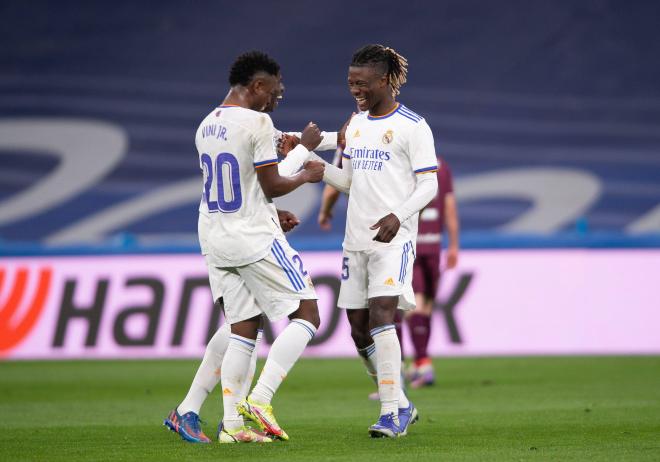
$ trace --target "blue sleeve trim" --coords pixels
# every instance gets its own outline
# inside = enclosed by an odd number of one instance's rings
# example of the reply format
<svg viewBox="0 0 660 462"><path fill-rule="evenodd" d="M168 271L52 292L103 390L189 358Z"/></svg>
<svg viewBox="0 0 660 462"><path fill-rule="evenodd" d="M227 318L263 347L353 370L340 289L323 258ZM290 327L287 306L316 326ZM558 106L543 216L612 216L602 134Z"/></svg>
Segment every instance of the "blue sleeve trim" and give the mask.
<svg viewBox="0 0 660 462"><path fill-rule="evenodd" d="M423 173L428 172L435 171L439 170L437 166L431 166L433 167L428 167L415 170L414 172L417 173Z"/></svg>
<svg viewBox="0 0 660 462"><path fill-rule="evenodd" d="M418 122L423 118L406 107L402 105L399 109L399 112L403 115L412 120L416 122Z"/></svg>

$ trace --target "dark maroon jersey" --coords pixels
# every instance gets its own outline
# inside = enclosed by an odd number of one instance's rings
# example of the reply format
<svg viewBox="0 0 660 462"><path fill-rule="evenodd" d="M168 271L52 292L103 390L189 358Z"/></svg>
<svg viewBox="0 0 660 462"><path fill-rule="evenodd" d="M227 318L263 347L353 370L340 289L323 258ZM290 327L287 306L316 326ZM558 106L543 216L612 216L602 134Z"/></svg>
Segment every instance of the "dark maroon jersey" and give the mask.
<svg viewBox="0 0 660 462"><path fill-rule="evenodd" d="M453 192L453 185L451 173L448 165L444 159L438 157L438 163L439 167L437 172L438 178L438 192L436 196L420 214L417 242L417 254L422 255L440 254L442 235L444 228L444 200L447 193Z"/></svg>

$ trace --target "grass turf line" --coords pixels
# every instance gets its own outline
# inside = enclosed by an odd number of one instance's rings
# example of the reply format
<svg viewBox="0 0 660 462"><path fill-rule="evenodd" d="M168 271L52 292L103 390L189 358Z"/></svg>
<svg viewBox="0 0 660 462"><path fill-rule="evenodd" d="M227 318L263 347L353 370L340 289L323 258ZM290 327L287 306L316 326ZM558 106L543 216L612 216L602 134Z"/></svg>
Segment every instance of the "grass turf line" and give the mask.
<svg viewBox="0 0 660 462"><path fill-rule="evenodd" d="M162 426L162 419L184 397L199 361L127 361L1 362L0 372L0 460L42 460L71 462L93 460L134 461L193 460L197 462L225 460L256 461L324 461L525 460L660 460L660 357L542 357L534 358L480 358L435 360L438 379L436 387L409 392L422 417L407 437L396 440L370 440L366 428L378 418L379 405L366 399L373 387L359 360L300 360L274 399L276 416L291 437L291 441L262 445L190 445ZM221 410L219 386L201 409L205 432L213 439Z"/></svg>

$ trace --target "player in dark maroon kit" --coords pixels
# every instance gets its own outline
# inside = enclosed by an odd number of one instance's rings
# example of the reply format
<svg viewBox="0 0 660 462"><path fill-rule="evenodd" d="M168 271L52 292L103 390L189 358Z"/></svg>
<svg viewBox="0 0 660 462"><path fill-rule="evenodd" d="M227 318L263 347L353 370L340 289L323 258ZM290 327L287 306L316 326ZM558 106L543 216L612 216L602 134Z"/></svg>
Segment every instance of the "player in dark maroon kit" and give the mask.
<svg viewBox="0 0 660 462"><path fill-rule="evenodd" d="M436 198L421 212L420 217L413 274L413 287L416 299L416 309L405 317L415 351L415 360L408 371L407 376L413 388L432 385L435 380L432 363L427 351L431 330L431 316L441 274L440 269L440 262L443 232L446 226L449 241L447 247L445 269L455 268L458 260L459 244L459 224L450 168L444 159L438 158L438 182L439 186Z"/></svg>

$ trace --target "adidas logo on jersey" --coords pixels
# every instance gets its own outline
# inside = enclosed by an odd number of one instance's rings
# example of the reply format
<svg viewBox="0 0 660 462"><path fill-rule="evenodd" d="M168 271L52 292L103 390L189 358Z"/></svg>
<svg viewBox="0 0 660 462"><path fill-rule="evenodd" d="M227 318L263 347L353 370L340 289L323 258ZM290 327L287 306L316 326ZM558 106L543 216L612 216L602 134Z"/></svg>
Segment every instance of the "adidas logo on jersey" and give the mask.
<svg viewBox="0 0 660 462"><path fill-rule="evenodd" d="M224 388L223 393L223 395L227 396L232 395L232 391L228 388Z"/></svg>
<svg viewBox="0 0 660 462"><path fill-rule="evenodd" d="M360 137L360 133L359 129L356 129L356 130L353 136L354 138L359 137Z"/></svg>
<svg viewBox="0 0 660 462"><path fill-rule="evenodd" d="M393 277L389 277L384 283L384 285L394 286L395 284L392 278Z"/></svg>

